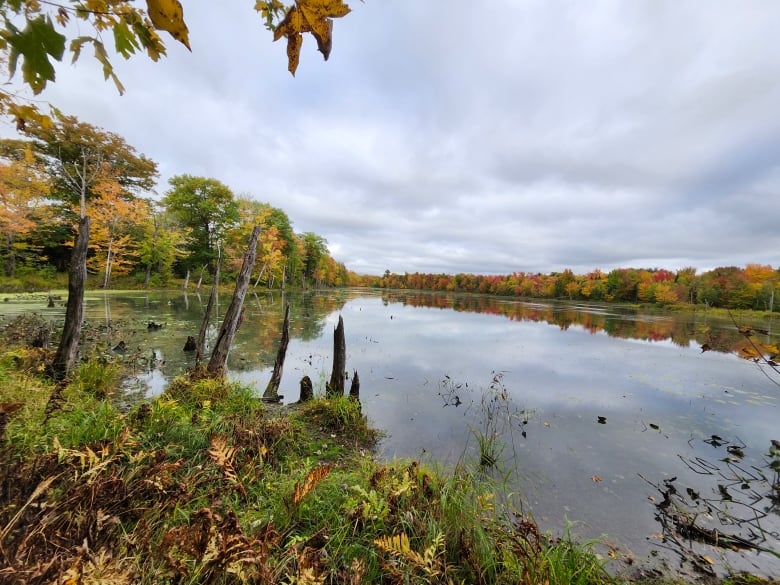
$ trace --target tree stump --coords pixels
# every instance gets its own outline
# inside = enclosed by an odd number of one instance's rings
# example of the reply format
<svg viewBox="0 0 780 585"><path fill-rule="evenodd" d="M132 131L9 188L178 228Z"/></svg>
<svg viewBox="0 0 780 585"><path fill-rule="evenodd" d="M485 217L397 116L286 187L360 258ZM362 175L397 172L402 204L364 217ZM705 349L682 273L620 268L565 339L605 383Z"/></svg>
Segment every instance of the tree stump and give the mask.
<svg viewBox="0 0 780 585"><path fill-rule="evenodd" d="M183 349L184 352L196 351L197 347L197 344L194 336L188 336L184 346Z"/></svg>
<svg viewBox="0 0 780 585"><path fill-rule="evenodd" d="M308 376L304 376L300 382L300 392L299 403L303 403L309 401L313 399L313 385L311 380Z"/></svg>
<svg viewBox="0 0 780 585"><path fill-rule="evenodd" d="M346 345L345 340L343 318L339 316L338 324L334 331L334 345L333 366L330 381L326 386L326 397L331 398L344 395L344 376L346 365Z"/></svg>
<svg viewBox="0 0 780 585"><path fill-rule="evenodd" d="M350 388L349 393L350 398L354 399L359 403L360 400L359 395L360 383L358 373L355 369L352 379Z"/></svg>
<svg viewBox="0 0 780 585"><path fill-rule="evenodd" d="M285 314L280 343L275 362L273 372L262 398L263 402L278 402L284 397L278 396L278 390L280 385L287 348L289 341L289 331L290 325L289 321L290 307L289 303L286 303Z"/></svg>

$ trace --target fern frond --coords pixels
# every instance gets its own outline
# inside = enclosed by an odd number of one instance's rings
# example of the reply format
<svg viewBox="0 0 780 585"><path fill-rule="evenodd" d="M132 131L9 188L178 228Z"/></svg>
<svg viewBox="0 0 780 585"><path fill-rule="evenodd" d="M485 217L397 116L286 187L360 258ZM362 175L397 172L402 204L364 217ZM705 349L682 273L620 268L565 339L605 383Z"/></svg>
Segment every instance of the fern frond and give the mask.
<svg viewBox="0 0 780 585"><path fill-rule="evenodd" d="M308 473L302 484L300 482L296 482L294 489L292 501L293 505L297 506L304 497L310 492L322 481L323 481L332 470L334 466L333 464L324 465L318 466Z"/></svg>

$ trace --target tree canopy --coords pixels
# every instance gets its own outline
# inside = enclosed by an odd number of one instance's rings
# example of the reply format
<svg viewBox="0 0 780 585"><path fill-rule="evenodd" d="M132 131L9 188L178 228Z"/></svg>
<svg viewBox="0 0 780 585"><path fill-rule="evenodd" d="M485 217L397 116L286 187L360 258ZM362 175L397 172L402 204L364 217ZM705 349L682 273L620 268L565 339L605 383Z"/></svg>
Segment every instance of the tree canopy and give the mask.
<svg viewBox="0 0 780 585"><path fill-rule="evenodd" d="M169 181L171 188L163 198L163 203L180 225L188 234L188 239L185 245L189 253L185 262L187 269L203 266L212 266L218 255L218 247L224 239L227 230L237 225L239 220L238 209L233 193L228 187L215 179L185 175L172 177Z"/></svg>

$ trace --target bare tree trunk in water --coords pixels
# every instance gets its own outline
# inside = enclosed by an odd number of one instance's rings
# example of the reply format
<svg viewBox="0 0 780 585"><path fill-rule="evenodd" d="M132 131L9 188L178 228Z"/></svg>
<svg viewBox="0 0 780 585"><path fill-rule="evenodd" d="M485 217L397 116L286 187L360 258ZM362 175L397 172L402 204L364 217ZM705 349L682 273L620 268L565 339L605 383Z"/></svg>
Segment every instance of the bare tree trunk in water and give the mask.
<svg viewBox="0 0 780 585"><path fill-rule="evenodd" d="M90 224L90 218L85 216L80 220L78 235L72 252L69 273L68 296L64 326L59 346L52 362L48 368L49 373L55 381L61 381L65 379L75 363L78 350L83 317L83 303L85 284L87 274L86 267L86 260L88 248Z"/></svg>
<svg viewBox="0 0 780 585"><path fill-rule="evenodd" d="M198 281L196 286L196 290L199 290L201 286L203 278L203 276L207 266L205 264L201 269Z"/></svg>
<svg viewBox="0 0 780 585"><path fill-rule="evenodd" d="M349 393L349 397L359 402L360 400L359 395L360 387L360 383L357 369L354 371L350 388Z"/></svg>
<svg viewBox="0 0 780 585"><path fill-rule="evenodd" d="M244 298L248 288L257 254L257 244L261 230L261 226L255 226L250 239L236 283L236 288L230 304L227 309L223 323L215 344L207 369L210 376L215 377L220 377L224 375L230 347L241 321Z"/></svg>
<svg viewBox="0 0 780 585"><path fill-rule="evenodd" d="M183 285L183 289L186 290L188 289L190 278L190 272L189 267L186 272L185 280Z"/></svg>
<svg viewBox="0 0 780 585"><path fill-rule="evenodd" d="M281 398L278 394L278 390L280 385L286 353L289 341L289 321L290 307L289 302L286 305L281 338L272 374L262 398L264 402L279 402Z"/></svg>
<svg viewBox="0 0 780 585"><path fill-rule="evenodd" d="M207 303L196 346L196 365L200 365L205 353L205 341L211 315L218 293L218 286L220 277L221 263L221 250L217 259L211 292Z"/></svg>
<svg viewBox="0 0 780 585"><path fill-rule="evenodd" d="M257 287L268 265L268 261L266 261L260 271L256 280L254 284L254 288L258 288Z"/></svg>
<svg viewBox="0 0 780 585"><path fill-rule="evenodd" d="M343 320L342 316L339 316L338 324L334 332L334 344L333 367L330 381L326 386L326 397L331 398L344 395L344 377L346 365L346 349Z"/></svg>

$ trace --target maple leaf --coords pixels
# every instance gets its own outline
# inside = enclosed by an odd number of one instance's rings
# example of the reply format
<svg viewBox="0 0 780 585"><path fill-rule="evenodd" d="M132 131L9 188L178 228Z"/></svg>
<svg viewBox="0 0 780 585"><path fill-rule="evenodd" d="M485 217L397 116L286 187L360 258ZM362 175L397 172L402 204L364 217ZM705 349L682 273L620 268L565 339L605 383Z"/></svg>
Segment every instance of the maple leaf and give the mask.
<svg viewBox="0 0 780 585"><path fill-rule="evenodd" d="M25 81L37 96L46 87L47 81L55 81L55 74L54 67L48 57L61 61L65 47L65 36L56 31L50 18L42 15L33 20L28 20L26 28L20 32L11 22L6 24L7 29L3 34L3 41L10 45L9 62L9 70L12 76L16 69L19 56L23 56L22 70Z"/></svg>
<svg viewBox="0 0 780 585"><path fill-rule="evenodd" d="M183 18L183 11L181 3L177 0L147 0L147 12L152 23L156 29L165 31L171 34L172 37L182 43L191 51L188 39L188 29Z"/></svg>
<svg viewBox="0 0 780 585"><path fill-rule="evenodd" d="M317 41L318 49L323 55L326 61L329 57L332 46L332 38L333 18L343 17L350 12L350 8L341 0L297 0L296 5L290 8L285 17L274 32L274 41L278 40L283 36L287 37L288 69L294 77L299 61L303 33L311 33Z"/></svg>

